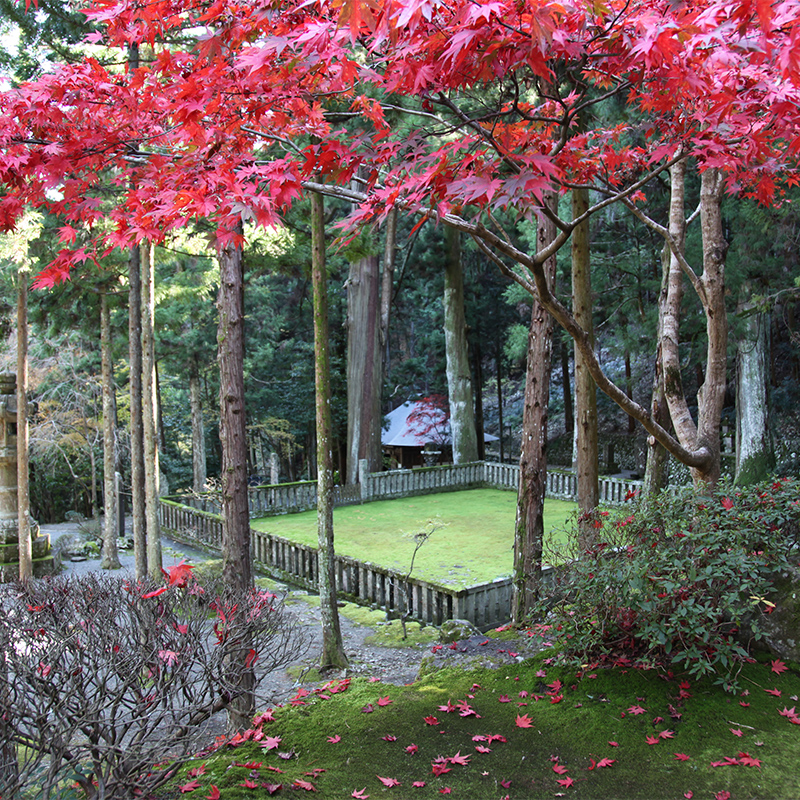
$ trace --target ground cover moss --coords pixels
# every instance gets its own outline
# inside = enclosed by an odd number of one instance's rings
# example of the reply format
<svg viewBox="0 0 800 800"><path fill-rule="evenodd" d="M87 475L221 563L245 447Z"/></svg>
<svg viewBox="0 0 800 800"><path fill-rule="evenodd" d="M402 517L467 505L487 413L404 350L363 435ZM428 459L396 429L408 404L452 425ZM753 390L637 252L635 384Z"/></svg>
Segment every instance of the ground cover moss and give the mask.
<svg viewBox="0 0 800 800"><path fill-rule="evenodd" d="M414 564L414 576L449 586L465 586L488 581L511 573L513 562L513 540L517 498L514 492L492 489L470 490L375 502L334 509L334 527L337 553L403 572L408 572L415 545L414 534L424 530L431 520L442 523L418 552ZM308 545L317 545L317 519L316 510L302 513L252 520L251 527ZM545 504L544 526L548 536L565 537L567 522L573 515L576 507L574 503L549 498Z"/></svg>
<svg viewBox="0 0 800 800"><path fill-rule="evenodd" d="M410 686L396 687L364 679L332 683L326 688L297 696L291 703L268 714L235 747L224 746L187 766L167 798L195 780L194 796L213 796L212 785L224 800L263 796L273 790L277 796L297 796L301 788L322 797L434 798L443 793L472 800L563 796L581 798L731 798L800 798L800 777L795 765L800 754L800 722L794 714L800 689L800 673L794 666L777 673L770 662L746 665L741 676L742 694L729 696L709 681L694 682L649 671L619 668L578 673L553 665L545 654L535 660L495 670L440 670Z"/></svg>

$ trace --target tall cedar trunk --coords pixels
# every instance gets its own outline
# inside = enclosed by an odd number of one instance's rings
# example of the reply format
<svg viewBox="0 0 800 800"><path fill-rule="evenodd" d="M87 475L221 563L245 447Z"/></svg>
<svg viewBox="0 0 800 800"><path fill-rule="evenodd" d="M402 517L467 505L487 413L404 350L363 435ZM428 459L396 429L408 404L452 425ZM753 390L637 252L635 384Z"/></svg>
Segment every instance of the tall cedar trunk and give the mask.
<svg viewBox="0 0 800 800"><path fill-rule="evenodd" d="M358 483L358 462L365 458L370 472L378 471L381 461L380 452L381 412L380 279L378 256L365 256L350 264L347 293L347 399L348 403L347 428L347 484Z"/></svg>
<svg viewBox="0 0 800 800"><path fill-rule="evenodd" d="M312 284L313 290L316 414L318 506L318 574L322 628L321 667L343 669L348 662L343 643L338 613L335 577L333 513L333 465L330 370L327 284L323 197L312 192L311 200L312 262Z"/></svg>
<svg viewBox="0 0 800 800"><path fill-rule="evenodd" d="M569 434L574 432L574 413L569 362L570 349L568 340L562 336L560 352L561 377L564 405L564 415L565 433Z"/></svg>
<svg viewBox="0 0 800 800"><path fill-rule="evenodd" d="M250 589L253 581L250 553L250 534L247 471L247 449L244 386L244 282L242 248L232 243L219 247L220 283L218 298L218 363L220 375L220 440L222 448L222 465L221 476L223 531L222 551L223 559L223 576L225 584L238 591Z"/></svg>
<svg viewBox="0 0 800 800"><path fill-rule="evenodd" d="M101 366L103 426L104 490L104 521L102 543L101 569L118 569L122 566L118 558L116 520L117 514L115 468L115 442L116 436L115 421L113 372L112 368L110 315L106 290L102 288L100 294L100 316Z"/></svg>
<svg viewBox="0 0 800 800"><path fill-rule="evenodd" d="M741 286L738 312L743 318L744 334L737 343L736 428L736 484L748 484L764 479L775 466L774 453L768 427L768 399L767 392L768 370L768 333L770 326L769 314L757 311L752 301L753 286L749 280Z"/></svg>
<svg viewBox="0 0 800 800"><path fill-rule="evenodd" d="M599 504L598 420L597 413L596 386L581 352L576 347L575 356L575 420L577 491L578 506L583 519L579 519L579 536L582 547L590 543L595 530L588 516ZM593 343L592 301L588 220L576 227L572 237L572 301L574 318L587 334L589 342ZM583 216L588 207L588 189L572 189L572 209L573 219Z"/></svg>
<svg viewBox="0 0 800 800"><path fill-rule="evenodd" d="M498 339L496 343L496 384L498 411L499 439L499 453L500 463L504 463L504 428L503 405L502 376L502 347Z"/></svg>
<svg viewBox="0 0 800 800"><path fill-rule="evenodd" d="M190 360L189 368L190 372L189 379L192 443L193 489L196 493L204 491L207 479L204 424L203 417L201 391L197 356L193 355Z"/></svg>
<svg viewBox="0 0 800 800"><path fill-rule="evenodd" d="M230 242L218 247L220 282L218 297L218 362L220 378L220 440L222 449L221 494L223 528L222 541L222 574L225 585L238 594L252 589L253 579L250 551L250 529L247 475L247 447L244 388L244 275L242 247ZM254 672L243 664L249 649L247 642L242 642L241 650L231 658L229 666L237 694L228 710L228 731L240 731L248 727L255 711Z"/></svg>
<svg viewBox="0 0 800 800"><path fill-rule="evenodd" d="M448 389L453 458L455 464L474 462L478 459L477 439L474 416L473 396L469 362L467 336L464 306L463 273L461 258L460 233L452 228L445 228L446 256L444 299L444 324L446 355L446 369Z"/></svg>
<svg viewBox="0 0 800 800"><path fill-rule="evenodd" d="M679 342L680 302L683 290L681 265L677 258L671 258L667 294L664 307L664 322L662 346L665 394L672 422L679 442L688 450L705 453L702 463L690 469L696 487L715 486L720 477L720 453L719 430L726 383L727 318L725 308L724 262L727 245L723 235L721 208L721 182L717 170L709 169L702 173L700 202L703 249L703 274L696 279L699 296L706 316L707 350L705 380L698 393L697 424L692 417L683 390L680 371ZM671 168L671 190L670 221L683 219L685 163L679 162Z"/></svg>
<svg viewBox="0 0 800 800"><path fill-rule="evenodd" d="M544 524L543 519L547 469L546 452L553 328L553 319L534 297L528 342L519 483L514 544L514 573L512 605L512 619L515 624L523 624L540 595ZM547 246L557 235L556 227L550 219L543 216L539 220L537 234L537 251ZM555 281L556 258L554 254L544 265L549 285L553 289ZM551 194L544 200L552 207L557 199Z"/></svg>
<svg viewBox="0 0 800 800"><path fill-rule="evenodd" d="M32 546L29 511L29 433L27 401L28 381L28 271L27 266L21 266L18 271L17 340L17 482L19 573L20 580L33 577Z"/></svg>
<svg viewBox="0 0 800 800"><path fill-rule="evenodd" d="M477 450L477 460L481 461L485 459L485 448L483 398L482 393L483 382L482 369L482 349L480 343L480 334L478 333L474 351L475 399L475 408L474 412Z"/></svg>
<svg viewBox="0 0 800 800"><path fill-rule="evenodd" d="M142 256L149 257L147 244L131 247L129 259L129 374L130 416L131 486L131 507L136 578L140 580L147 576L147 529L146 525L142 382L142 347L141 270Z"/></svg>
<svg viewBox="0 0 800 800"><path fill-rule="evenodd" d="M145 501L147 573L151 578L160 579L162 572L162 552L158 519L159 482L159 458L157 436L156 381L155 368L154 333L155 287L154 249L152 245L146 248L147 258L143 259L142 302L142 405Z"/></svg>
<svg viewBox="0 0 800 800"><path fill-rule="evenodd" d="M388 375L389 363L389 329L393 288L393 281L396 253L397 227L398 212L396 207L392 207L388 215L386 225L383 269L381 278L380 319L381 367L381 382Z"/></svg>

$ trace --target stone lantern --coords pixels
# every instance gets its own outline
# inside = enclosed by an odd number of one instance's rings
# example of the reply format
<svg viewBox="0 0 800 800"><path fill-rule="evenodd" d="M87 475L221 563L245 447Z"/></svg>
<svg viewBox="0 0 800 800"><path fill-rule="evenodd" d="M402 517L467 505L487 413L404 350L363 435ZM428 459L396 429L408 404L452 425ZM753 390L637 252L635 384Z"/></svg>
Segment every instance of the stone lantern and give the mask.
<svg viewBox="0 0 800 800"><path fill-rule="evenodd" d="M5 582L16 580L19 576L19 553L18 549L19 535L17 489L17 447L16 426L17 420L16 375L12 373L0 373L0 581ZM38 534L38 526L34 522L31 526L33 562L33 573L36 578L56 572L49 537Z"/></svg>

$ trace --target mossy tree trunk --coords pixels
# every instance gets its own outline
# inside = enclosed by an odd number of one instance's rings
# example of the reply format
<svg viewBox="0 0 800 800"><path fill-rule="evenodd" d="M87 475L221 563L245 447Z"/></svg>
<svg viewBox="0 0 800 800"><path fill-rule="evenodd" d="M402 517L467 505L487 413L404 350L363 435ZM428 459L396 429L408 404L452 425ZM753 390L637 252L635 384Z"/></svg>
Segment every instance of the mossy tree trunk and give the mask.
<svg viewBox="0 0 800 800"><path fill-rule="evenodd" d="M524 400L520 473L515 527L512 617L514 624L523 624L540 594L544 524L543 519L547 469L546 453L553 329L553 319L537 299L533 299L528 341L526 379ZM544 216L539 219L537 234L537 249L541 249L554 239L557 231L553 222ZM551 289L555 281L556 258L554 254L544 265ZM550 204L557 202L555 196L551 195L545 199Z"/></svg>
<svg viewBox="0 0 800 800"><path fill-rule="evenodd" d="M753 288L751 281L747 281L741 286L738 310L745 330L737 343L736 424L736 484L753 483L766 478L775 465L774 452L769 432L768 398L767 393L769 368L768 347L769 315L758 310L752 300Z"/></svg>
<svg viewBox="0 0 800 800"><path fill-rule="evenodd" d="M190 360L189 367L189 384L191 419L192 443L193 489L196 493L204 491L207 478L206 464L205 437L200 380L197 355L193 355Z"/></svg>
<svg viewBox="0 0 800 800"><path fill-rule="evenodd" d="M577 497L580 514L579 521L579 536L581 549L588 546L593 538L595 530L592 524L591 515L599 503L599 478L598 427L596 387L588 366L580 350L575 348L575 439L577 486ZM593 348L594 341L592 312L593 308L591 282L589 236L588 220L576 226L572 239L572 297L573 315L576 322L585 332L589 345ZM584 189L572 189L572 219L580 218L588 208L588 191Z"/></svg>
<svg viewBox="0 0 800 800"><path fill-rule="evenodd" d="M27 401L28 383L28 287L29 273L27 265L22 265L18 270L17 323L17 486L19 578L23 580L33 577L32 546L29 512L29 433Z"/></svg>
<svg viewBox="0 0 800 800"><path fill-rule="evenodd" d="M101 567L105 569L118 569L122 566L118 558L116 521L117 515L116 477L115 470L116 461L115 454L116 430L113 369L112 367L110 315L107 292L104 286L100 291L100 318L102 405L103 410L104 516Z"/></svg>
<svg viewBox="0 0 800 800"><path fill-rule="evenodd" d="M144 249L147 257L143 259L142 302L142 405L145 502L147 573L152 579L160 579L162 574L162 552L158 519L159 477L159 455L157 435L156 383L154 329L155 295L155 248L150 245Z"/></svg>
<svg viewBox="0 0 800 800"><path fill-rule="evenodd" d="M347 666L348 660L344 649L338 612L335 579L333 513L333 467L329 338L326 257L323 197L316 193L311 193L312 271L314 331L316 414L318 516L318 578L322 631L321 667L339 669Z"/></svg>
<svg viewBox="0 0 800 800"><path fill-rule="evenodd" d="M450 414L450 424L454 464L477 462L478 452L474 413L473 393L468 351L467 333L464 306L463 270L461 258L461 233L450 227L445 228L446 258L444 300L444 325L446 356L446 369Z"/></svg>

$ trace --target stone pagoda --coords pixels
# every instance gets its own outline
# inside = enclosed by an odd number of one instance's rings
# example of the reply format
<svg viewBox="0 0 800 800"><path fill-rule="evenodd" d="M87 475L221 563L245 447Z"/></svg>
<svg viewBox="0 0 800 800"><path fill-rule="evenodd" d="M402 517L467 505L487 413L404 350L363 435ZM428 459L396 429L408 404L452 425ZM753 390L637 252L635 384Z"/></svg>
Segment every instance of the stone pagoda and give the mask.
<svg viewBox="0 0 800 800"><path fill-rule="evenodd" d="M13 581L19 578L19 553L18 549L19 535L17 489L17 447L16 426L17 420L16 375L12 373L0 373L0 583ZM56 573L55 561L52 554L49 536L39 534L37 524L31 523L33 563L33 573L36 578Z"/></svg>

